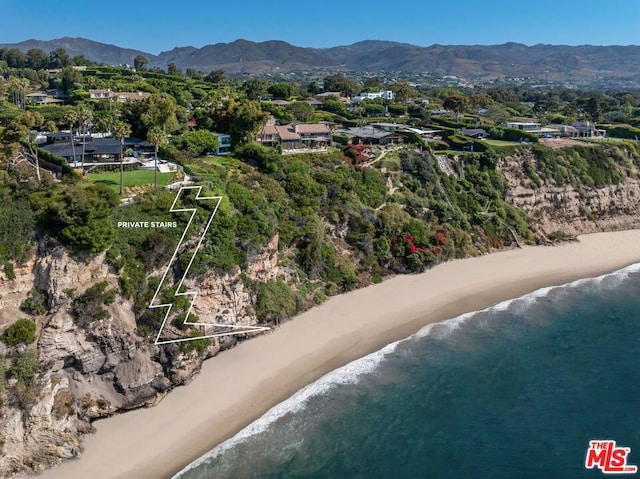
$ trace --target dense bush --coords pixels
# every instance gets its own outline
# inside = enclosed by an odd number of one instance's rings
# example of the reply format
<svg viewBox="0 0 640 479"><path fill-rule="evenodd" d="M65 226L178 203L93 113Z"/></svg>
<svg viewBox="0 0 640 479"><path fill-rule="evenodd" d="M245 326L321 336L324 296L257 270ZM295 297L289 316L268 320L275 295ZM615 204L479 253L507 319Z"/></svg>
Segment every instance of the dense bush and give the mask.
<svg viewBox="0 0 640 479"><path fill-rule="evenodd" d="M256 288L257 292L257 296L255 308L258 319L263 322L279 321L293 316L297 311L297 296L290 286L281 279L257 284Z"/></svg>
<svg viewBox="0 0 640 479"><path fill-rule="evenodd" d="M34 234L35 220L33 212L27 200L23 198L16 198L0 192L0 224L3 226L0 229L0 261L5 260L12 260L20 263L26 260Z"/></svg>
<svg viewBox="0 0 640 479"><path fill-rule="evenodd" d="M39 315L44 314L47 310L47 293L33 288L29 293L26 299L20 304L20 309L25 312L32 315Z"/></svg>
<svg viewBox="0 0 640 479"><path fill-rule="evenodd" d="M73 252L99 253L109 247L115 238L115 227L111 217L114 210L119 203L118 199L115 193L103 185L80 183L76 185L71 185L50 197L38 197L38 205L41 211L40 222L48 232L54 235L61 241Z"/></svg>
<svg viewBox="0 0 640 479"><path fill-rule="evenodd" d="M274 173L280 170L283 164L282 156L272 148L265 147L257 143L249 143L235 149L235 155L244 160L256 165L258 168L267 173Z"/></svg>
<svg viewBox="0 0 640 479"><path fill-rule="evenodd" d="M8 327L4 334L4 339L8 344L13 346L22 343L29 344L35 341L36 337L36 324L29 319L23 318L24 319L19 319L14 323Z"/></svg>
<svg viewBox="0 0 640 479"><path fill-rule="evenodd" d="M87 325L91 322L108 318L108 313L103 307L114 302L117 294L116 289L107 289L108 285L107 281L101 281L88 288L84 293L73 300L72 307L72 312L76 320L83 325Z"/></svg>

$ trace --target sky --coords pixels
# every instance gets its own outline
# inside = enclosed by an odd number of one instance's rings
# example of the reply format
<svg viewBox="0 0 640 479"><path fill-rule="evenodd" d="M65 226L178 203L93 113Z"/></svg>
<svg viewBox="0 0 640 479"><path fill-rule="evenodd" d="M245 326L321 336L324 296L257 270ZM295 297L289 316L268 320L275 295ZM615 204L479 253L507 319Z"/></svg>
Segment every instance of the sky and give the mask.
<svg viewBox="0 0 640 479"><path fill-rule="evenodd" d="M15 43L29 39L49 40L66 36L80 37L154 54L184 46L201 47L210 44L231 42L240 38L253 41L282 40L297 46L321 48L349 44L367 39L396 41L423 46L438 44L498 44L511 41L531 45L539 43L573 45L640 45L640 0L538 0L526 2L510 0L407 0L399 1L367 0L323 0L318 2L303 0L181 0L114 0L86 2L39 0L0 0L0 43Z"/></svg>

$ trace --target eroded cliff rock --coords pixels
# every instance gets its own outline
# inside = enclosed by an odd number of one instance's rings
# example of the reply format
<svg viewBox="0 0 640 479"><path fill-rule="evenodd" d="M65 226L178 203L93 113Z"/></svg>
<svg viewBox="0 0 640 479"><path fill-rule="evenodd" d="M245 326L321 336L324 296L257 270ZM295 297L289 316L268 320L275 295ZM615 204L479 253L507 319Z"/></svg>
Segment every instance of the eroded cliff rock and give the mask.
<svg viewBox="0 0 640 479"><path fill-rule="evenodd" d="M523 150L518 154L502 159L499 165L500 171L504 174L508 184L508 189L505 199L526 212L530 217L538 240L542 242L553 241L586 233L627 229L640 227L640 183L637 178L637 170L634 166L627 170L619 168L622 179L618 184L610 184L598 186L589 186L582 183L572 183L568 180L560 183L553 178L541 178L541 185L535 185L524 168L525 163L536 164L536 159L530 150Z"/></svg>
<svg viewBox="0 0 640 479"><path fill-rule="evenodd" d="M16 279L10 280L3 275L0 279L0 313L4 325L13 322L17 316L26 316L19 308L33 288L43 292L47 302L47 313L35 318L39 326L37 343L38 369L34 379L34 397L26 404L12 391L18 387L16 380L10 380L2 401L3 417L1 425L3 448L0 458L0 475L43 469L78 454L81 450L81 435L92 430L91 421L124 410L155 403L172 387L189 381L198 370L203 360L236 343L236 338L215 338L202 354L195 351L183 353L177 345L157 346L150 337L143 337L138 334L133 303L119 295L113 303L105 306L107 313L104 318L82 325L73 314L73 300L97 283L104 281L112 288L118 285L118 277L106 261L104 254L84 260L71 257L64 248L42 244L36 257L26 264L16 268ZM263 253L249 259L246 277L238 267L223 275L212 273L191 284L201 293L193 311L207 320L231 324L252 325L257 324L252 295L243 282L247 278L266 281L278 275L277 252L278 237L274 237ZM8 365L27 349L23 345L7 349Z"/></svg>

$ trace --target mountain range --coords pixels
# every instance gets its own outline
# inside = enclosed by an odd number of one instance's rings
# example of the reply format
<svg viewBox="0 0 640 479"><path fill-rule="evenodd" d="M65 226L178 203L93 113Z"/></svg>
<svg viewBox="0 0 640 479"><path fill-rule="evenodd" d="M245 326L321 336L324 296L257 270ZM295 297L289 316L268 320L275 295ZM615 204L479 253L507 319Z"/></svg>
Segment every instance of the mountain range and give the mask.
<svg viewBox="0 0 640 479"><path fill-rule="evenodd" d="M81 38L66 37L48 41L32 40L11 44L0 44L3 48L17 48L23 51L38 48L48 52L63 47L70 56L82 55L93 61L113 65L132 64L136 55L144 55L149 61L147 67L166 68L169 62L182 69L192 68L207 73L215 69L221 69L230 74L249 73L283 73L302 70L333 70L377 72L381 71L427 73L489 79L504 77L537 77L552 80L564 80L582 78L608 78L631 79L640 78L640 46L573 46L540 44L529 46L513 42L497 45L433 45L426 47L388 41L367 40L350 45L327 48L302 48L282 41L272 40L259 43L241 39L228 43L219 43L202 47L179 47L156 55Z"/></svg>

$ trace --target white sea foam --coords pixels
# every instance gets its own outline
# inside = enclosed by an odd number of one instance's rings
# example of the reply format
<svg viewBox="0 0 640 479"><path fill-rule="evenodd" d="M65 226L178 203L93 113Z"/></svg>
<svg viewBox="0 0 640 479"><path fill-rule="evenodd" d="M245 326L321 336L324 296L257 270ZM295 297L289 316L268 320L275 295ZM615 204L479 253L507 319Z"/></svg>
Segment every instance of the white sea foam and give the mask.
<svg viewBox="0 0 640 479"><path fill-rule="evenodd" d="M599 288L606 286L615 287L634 273L640 272L640 262L617 271L592 278L582 279L561 285L542 288L517 298L507 300L482 310L471 312L440 322L427 325L414 334L406 338L389 344L381 349L326 374L316 381L298 391L289 398L270 409L261 417L229 439L196 460L177 473L172 479L179 479L182 474L196 468L250 438L267 430L274 422L288 414L292 414L302 410L311 398L322 395L335 386L355 383L363 375L375 371L387 356L395 351L399 344L413 339L431 336L437 339L443 339L449 336L469 320L483 312L496 311L503 311L514 308L518 311L522 311L535 303L538 299L546 297L554 290L569 288L583 287L591 284Z"/></svg>
<svg viewBox="0 0 640 479"><path fill-rule="evenodd" d="M296 392L293 396L273 407L257 420L243 429L233 437L219 445L211 451L190 464L172 478L177 479L184 473L197 467L209 460L214 458L251 437L267 430L269 426L282 417L288 414L292 414L302 410L309 399L323 394L337 385L350 384L357 382L358 378L363 375L374 371L387 355L395 350L398 344L404 340L388 344L379 350L332 371L326 374L316 381Z"/></svg>

